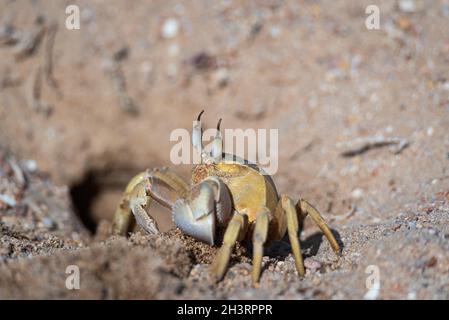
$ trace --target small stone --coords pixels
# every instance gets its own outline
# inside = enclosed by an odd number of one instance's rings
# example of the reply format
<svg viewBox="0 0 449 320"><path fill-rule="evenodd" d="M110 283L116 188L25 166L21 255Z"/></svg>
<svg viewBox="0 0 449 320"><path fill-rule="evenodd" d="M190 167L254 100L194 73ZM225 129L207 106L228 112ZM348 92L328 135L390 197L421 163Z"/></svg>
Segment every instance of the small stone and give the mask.
<svg viewBox="0 0 449 320"><path fill-rule="evenodd" d="M26 160L22 162L25 169L29 172L35 172L37 169L37 162L34 160Z"/></svg>
<svg viewBox="0 0 449 320"><path fill-rule="evenodd" d="M358 199L362 198L364 193L363 189L359 188L354 189L351 193L351 197L355 198L353 199Z"/></svg>
<svg viewBox="0 0 449 320"><path fill-rule="evenodd" d="M407 31L411 30L413 26L412 21L406 17L400 17L397 22L397 26L402 30Z"/></svg>
<svg viewBox="0 0 449 320"><path fill-rule="evenodd" d="M215 85L218 88L222 88L228 85L230 77L229 75L229 71L225 68L219 68L213 73L212 77L212 81Z"/></svg>
<svg viewBox="0 0 449 320"><path fill-rule="evenodd" d="M332 68L326 72L325 77L326 81L329 82L335 81L335 80L344 78L346 74L345 71L339 68Z"/></svg>
<svg viewBox="0 0 449 320"><path fill-rule="evenodd" d="M436 266L436 265L438 261L436 257L432 257L427 261L426 266L426 267L431 268L435 266Z"/></svg>
<svg viewBox="0 0 449 320"><path fill-rule="evenodd" d="M272 26L270 29L270 34L272 38L278 38L281 34L282 31L280 27L278 26Z"/></svg>
<svg viewBox="0 0 449 320"><path fill-rule="evenodd" d="M412 222L408 222L408 225L409 229L414 230L416 229L417 225L416 226L416 221L410 221Z"/></svg>
<svg viewBox="0 0 449 320"><path fill-rule="evenodd" d="M198 273L198 272L197 268L192 268L191 273L190 271L190 276L194 277L199 274Z"/></svg>
<svg viewBox="0 0 449 320"><path fill-rule="evenodd" d="M165 20L162 27L162 37L166 39L171 39L177 36L179 32L179 28L180 28L178 20L174 18L169 18Z"/></svg>
<svg viewBox="0 0 449 320"><path fill-rule="evenodd" d="M43 218L42 222L45 227L50 230L54 230L56 227L56 223L50 218L46 217L44 218Z"/></svg>
<svg viewBox="0 0 449 320"><path fill-rule="evenodd" d="M15 207L17 203L16 204L16 200L9 196L5 194L0 194L0 202L2 202L11 207Z"/></svg>
<svg viewBox="0 0 449 320"><path fill-rule="evenodd" d="M192 57L190 60L192 65L196 70L201 71L206 71L216 69L216 68L218 64L217 58L205 52L200 52Z"/></svg>
<svg viewBox="0 0 449 320"><path fill-rule="evenodd" d="M129 51L128 47L125 46L121 48L114 53L113 56L114 61L119 62L125 60L129 55Z"/></svg>
<svg viewBox="0 0 449 320"><path fill-rule="evenodd" d="M413 0L400 0L399 3L399 7L400 11L408 13L412 13L416 11L417 7L416 6L416 2Z"/></svg>
<svg viewBox="0 0 449 320"><path fill-rule="evenodd" d="M316 270L320 269L322 265L321 262L318 261L312 258L306 258L304 261L304 265L306 269L315 270Z"/></svg>

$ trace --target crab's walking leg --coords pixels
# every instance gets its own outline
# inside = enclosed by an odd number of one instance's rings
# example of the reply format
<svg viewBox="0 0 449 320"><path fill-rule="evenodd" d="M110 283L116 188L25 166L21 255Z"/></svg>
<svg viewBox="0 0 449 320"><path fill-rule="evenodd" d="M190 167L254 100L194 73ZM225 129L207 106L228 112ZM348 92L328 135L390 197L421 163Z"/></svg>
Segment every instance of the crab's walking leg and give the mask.
<svg viewBox="0 0 449 320"><path fill-rule="evenodd" d="M147 172L142 172L137 175L131 179L127 186L123 195L116 209L114 217L112 233L118 235L125 235L129 227L131 220L131 209L129 206L129 202L131 193L135 187L145 179L147 175Z"/></svg>
<svg viewBox="0 0 449 320"><path fill-rule="evenodd" d="M143 181L135 187L131 193L129 204L132 213L133 213L137 223L149 234L155 234L160 233L156 222L152 217L148 215L146 209L150 207L152 199L147 193L146 188L146 181Z"/></svg>
<svg viewBox="0 0 449 320"><path fill-rule="evenodd" d="M269 213L268 208L258 214L256 220L255 228L253 234L253 260L252 279L253 283L257 283L259 280L262 264L263 250L263 246L267 238L269 221Z"/></svg>
<svg viewBox="0 0 449 320"><path fill-rule="evenodd" d="M247 216L239 213L235 213L228 225L224 237L222 246L219 250L212 265L211 269L217 281L221 280L224 275L227 266L233 249L236 242L242 239L245 234L247 227Z"/></svg>
<svg viewBox="0 0 449 320"><path fill-rule="evenodd" d="M298 219L296 210L292 200L286 196L282 196L281 201L281 205L285 213L287 222L287 227L289 238L291 244L292 250L294 257L297 271L300 276L304 276L305 272L301 251L299 239L299 233L298 235L299 228Z"/></svg>
<svg viewBox="0 0 449 320"><path fill-rule="evenodd" d="M157 225L153 218L149 216L146 210L150 207L151 201L155 200L164 206L170 209L178 197L186 193L188 189L188 185L175 173L166 168L157 169L142 172L135 176L128 184L117 208L115 213L112 234L125 235L129 228L133 213L140 226L149 233L157 233Z"/></svg>
<svg viewBox="0 0 449 320"><path fill-rule="evenodd" d="M326 223L323 218L320 214L317 209L316 209L309 203L306 200L300 199L297 204L296 207L301 220L300 219L301 224L308 214L312 219L318 226L328 240L333 250L338 254L340 254L340 247L337 241Z"/></svg>

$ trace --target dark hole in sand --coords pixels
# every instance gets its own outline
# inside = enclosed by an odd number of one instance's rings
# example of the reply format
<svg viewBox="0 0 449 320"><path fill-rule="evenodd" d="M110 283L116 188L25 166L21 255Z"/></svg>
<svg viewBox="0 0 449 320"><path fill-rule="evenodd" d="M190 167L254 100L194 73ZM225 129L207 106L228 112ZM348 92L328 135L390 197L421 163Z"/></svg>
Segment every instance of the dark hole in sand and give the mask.
<svg viewBox="0 0 449 320"><path fill-rule="evenodd" d="M70 190L70 194L75 212L77 214L84 225L91 233L94 233L96 229L96 223L93 218L90 210L93 199L97 196L100 190L99 185L95 181L95 177L90 171L80 182L71 186Z"/></svg>
<svg viewBox="0 0 449 320"><path fill-rule="evenodd" d="M80 219L84 225L91 233L95 233L98 224L102 219L112 221L115 209L118 204L127 184L133 176L139 172L139 169L125 168L114 168L112 169L97 169L87 171L81 180L70 187L70 193L74 209ZM153 201L150 211L152 215L158 222L161 231L166 231L172 226L169 212Z"/></svg>

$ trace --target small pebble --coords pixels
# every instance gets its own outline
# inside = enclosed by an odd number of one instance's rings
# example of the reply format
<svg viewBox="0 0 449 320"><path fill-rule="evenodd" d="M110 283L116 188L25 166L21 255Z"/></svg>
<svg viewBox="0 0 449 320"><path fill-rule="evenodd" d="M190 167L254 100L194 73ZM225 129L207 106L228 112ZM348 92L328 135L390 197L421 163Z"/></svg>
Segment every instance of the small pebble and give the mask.
<svg viewBox="0 0 449 320"><path fill-rule="evenodd" d="M416 2L413 0L400 0L399 3L399 7L400 11L408 13L412 13L416 11L417 7L416 6Z"/></svg>
<svg viewBox="0 0 449 320"><path fill-rule="evenodd" d="M165 20L162 27L162 37L166 39L171 39L177 36L179 31L179 23L177 19L173 18L169 18Z"/></svg>
<svg viewBox="0 0 449 320"><path fill-rule="evenodd" d="M351 193L351 196L355 199L359 199L363 197L364 192L363 189L359 188L354 189Z"/></svg>
<svg viewBox="0 0 449 320"><path fill-rule="evenodd" d="M114 53L113 56L114 61L119 62L127 59L129 55L129 48L125 46L121 48Z"/></svg>
<svg viewBox="0 0 449 320"><path fill-rule="evenodd" d="M0 201L6 204L11 207L15 207L17 203L16 202L13 198L9 196L4 194L0 194Z"/></svg>
<svg viewBox="0 0 449 320"><path fill-rule="evenodd" d="M317 270L321 268L322 265L321 262L318 261L312 258L307 258L304 260L304 264L305 268L313 270Z"/></svg>
<svg viewBox="0 0 449 320"><path fill-rule="evenodd" d="M272 26L270 29L270 34L272 38L278 38L281 34L282 31L280 27L278 26Z"/></svg>
<svg viewBox="0 0 449 320"><path fill-rule="evenodd" d="M50 230L51 230L55 229L56 225L54 221L50 218L47 217L43 218L42 222L45 227Z"/></svg>
<svg viewBox="0 0 449 320"><path fill-rule="evenodd" d="M29 172L35 172L37 169L37 162L34 160L27 160L23 161L24 168Z"/></svg>
<svg viewBox="0 0 449 320"><path fill-rule="evenodd" d="M229 74L228 70L225 68L220 68L214 72L212 76L212 81L217 88L222 88L226 86L229 82L230 77Z"/></svg>
<svg viewBox="0 0 449 320"><path fill-rule="evenodd" d="M416 227L416 222L414 221L410 221L412 222L408 222L408 225L409 229L413 230L416 229L417 225Z"/></svg>

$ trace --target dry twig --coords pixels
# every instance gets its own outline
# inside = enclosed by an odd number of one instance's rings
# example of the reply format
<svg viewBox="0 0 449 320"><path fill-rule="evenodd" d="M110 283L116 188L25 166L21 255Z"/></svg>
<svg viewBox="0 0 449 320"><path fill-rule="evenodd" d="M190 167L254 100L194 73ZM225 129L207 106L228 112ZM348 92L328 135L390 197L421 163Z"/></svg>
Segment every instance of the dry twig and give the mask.
<svg viewBox="0 0 449 320"><path fill-rule="evenodd" d="M373 137L359 138L351 141L344 144L345 150L340 154L344 157L351 157L362 154L372 149L384 147L389 146L389 151L395 154L402 152L409 144L409 143L405 138L393 137L375 136Z"/></svg>
<svg viewBox="0 0 449 320"><path fill-rule="evenodd" d="M43 71L44 77L47 83L57 94L60 98L63 94L60 92L58 84L53 75L53 49L55 41L55 37L57 32L58 26L56 23L52 23L47 29L46 34L45 48L44 52Z"/></svg>
<svg viewBox="0 0 449 320"><path fill-rule="evenodd" d="M27 99L29 104L32 108L38 112L42 112L47 115L51 114L52 108L49 104L42 101L41 102L42 80L42 70L40 66L39 66L30 81L30 84L27 90Z"/></svg>

